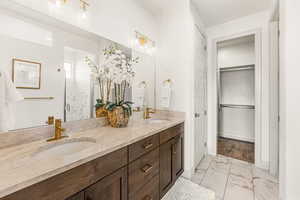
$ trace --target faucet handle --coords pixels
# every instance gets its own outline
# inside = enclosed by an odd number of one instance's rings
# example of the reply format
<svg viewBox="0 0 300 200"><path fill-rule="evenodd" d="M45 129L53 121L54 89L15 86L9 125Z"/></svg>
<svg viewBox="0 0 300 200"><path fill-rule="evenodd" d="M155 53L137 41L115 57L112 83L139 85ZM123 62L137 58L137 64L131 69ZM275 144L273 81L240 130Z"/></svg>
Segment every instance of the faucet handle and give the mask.
<svg viewBox="0 0 300 200"><path fill-rule="evenodd" d="M139 107L135 107L133 110L133 112L140 112L141 110L141 108Z"/></svg>
<svg viewBox="0 0 300 200"><path fill-rule="evenodd" d="M46 121L46 124L51 125L55 124L54 123L54 116L48 116L48 121Z"/></svg>
<svg viewBox="0 0 300 200"><path fill-rule="evenodd" d="M62 120L60 119L56 119L55 122L55 126L56 128L61 130L61 132L64 132L65 130L65 128L62 128Z"/></svg>
<svg viewBox="0 0 300 200"><path fill-rule="evenodd" d="M62 127L62 120L60 119L56 119L55 122L55 127L60 128Z"/></svg>
<svg viewBox="0 0 300 200"><path fill-rule="evenodd" d="M156 113L155 109L147 107L148 108L146 108L148 113Z"/></svg>

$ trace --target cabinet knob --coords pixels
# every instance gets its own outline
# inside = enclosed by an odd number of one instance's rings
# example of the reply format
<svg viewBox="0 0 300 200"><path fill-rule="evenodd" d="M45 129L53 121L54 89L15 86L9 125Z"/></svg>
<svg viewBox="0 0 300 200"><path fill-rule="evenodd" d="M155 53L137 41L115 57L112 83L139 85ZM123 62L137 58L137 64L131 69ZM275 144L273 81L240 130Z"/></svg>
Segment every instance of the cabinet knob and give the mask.
<svg viewBox="0 0 300 200"><path fill-rule="evenodd" d="M142 168L140 169L145 173L146 173L150 172L153 168L153 166L149 164L146 165Z"/></svg>

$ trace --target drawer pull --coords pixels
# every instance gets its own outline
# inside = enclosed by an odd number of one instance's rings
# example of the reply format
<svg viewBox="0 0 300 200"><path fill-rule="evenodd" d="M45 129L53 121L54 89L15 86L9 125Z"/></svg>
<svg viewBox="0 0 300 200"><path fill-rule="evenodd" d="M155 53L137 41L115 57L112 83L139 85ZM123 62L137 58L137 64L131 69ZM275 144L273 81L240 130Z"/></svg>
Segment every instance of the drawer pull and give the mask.
<svg viewBox="0 0 300 200"><path fill-rule="evenodd" d="M151 148L152 146L153 148L153 144L151 143L144 145L144 149L146 149L146 150Z"/></svg>
<svg viewBox="0 0 300 200"><path fill-rule="evenodd" d="M144 196L146 197L142 199L144 200L153 200L153 198L151 196L147 195L148 196Z"/></svg>
<svg viewBox="0 0 300 200"><path fill-rule="evenodd" d="M145 165L141 170L145 173L146 173L150 172L153 168L153 166L149 164Z"/></svg>

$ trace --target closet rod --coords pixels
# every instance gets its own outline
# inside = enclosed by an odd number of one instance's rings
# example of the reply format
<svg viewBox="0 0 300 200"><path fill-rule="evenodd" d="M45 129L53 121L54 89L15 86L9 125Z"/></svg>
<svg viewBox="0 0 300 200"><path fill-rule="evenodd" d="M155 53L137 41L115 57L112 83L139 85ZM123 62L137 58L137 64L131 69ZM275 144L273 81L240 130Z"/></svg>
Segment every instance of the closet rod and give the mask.
<svg viewBox="0 0 300 200"><path fill-rule="evenodd" d="M249 70L253 70L255 66L256 65L246 65L244 66L237 66L233 67L219 68L220 72L225 72L234 71Z"/></svg>
<svg viewBox="0 0 300 200"><path fill-rule="evenodd" d="M245 105L231 104L220 104L221 107L231 108L246 109L255 109L255 106L253 105Z"/></svg>

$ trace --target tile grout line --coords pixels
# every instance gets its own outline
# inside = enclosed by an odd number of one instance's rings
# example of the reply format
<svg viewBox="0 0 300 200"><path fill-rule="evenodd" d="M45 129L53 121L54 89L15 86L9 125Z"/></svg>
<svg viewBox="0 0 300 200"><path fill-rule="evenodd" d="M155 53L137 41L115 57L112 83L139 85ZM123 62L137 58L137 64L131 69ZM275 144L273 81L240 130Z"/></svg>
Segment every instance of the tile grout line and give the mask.
<svg viewBox="0 0 300 200"><path fill-rule="evenodd" d="M231 159L230 161L230 165L229 170L227 176L226 184L225 185L225 189L224 190L222 199L224 200L227 188L229 179L229 175L231 170L232 164ZM227 158L228 160L229 162L229 158Z"/></svg>
<svg viewBox="0 0 300 200"><path fill-rule="evenodd" d="M255 200L255 195L256 197L255 192L254 178L254 172L255 164L253 164L251 168L252 178L253 194L253 200Z"/></svg>
<svg viewBox="0 0 300 200"><path fill-rule="evenodd" d="M202 184L202 183L206 174L207 174L207 172L211 165L212 161L213 160L211 160L208 167L206 167L208 168L204 170L205 172L199 184L200 185L204 186ZM207 153L207 155L208 155L208 154ZM201 162L200 163L201 165Z"/></svg>

